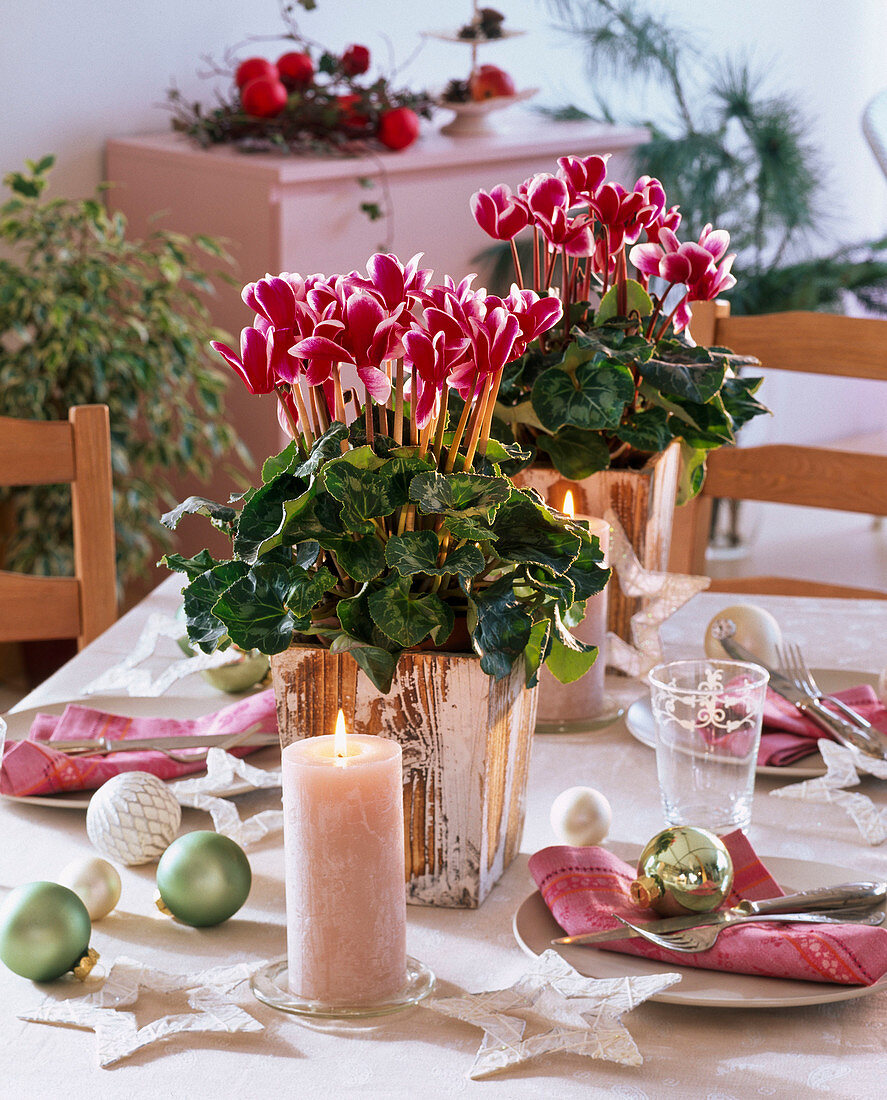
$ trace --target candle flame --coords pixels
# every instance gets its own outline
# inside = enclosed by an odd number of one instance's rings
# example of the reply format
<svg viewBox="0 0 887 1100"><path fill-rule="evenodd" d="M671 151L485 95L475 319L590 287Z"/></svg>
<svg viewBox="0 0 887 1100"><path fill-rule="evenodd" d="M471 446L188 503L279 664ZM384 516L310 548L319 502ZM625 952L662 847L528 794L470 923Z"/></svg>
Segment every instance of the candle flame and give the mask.
<svg viewBox="0 0 887 1100"><path fill-rule="evenodd" d="M347 732L343 712L340 708L337 718L335 729L334 751L337 761L347 759Z"/></svg>
<svg viewBox="0 0 887 1100"><path fill-rule="evenodd" d="M575 510L573 494L571 490L566 490L562 511L571 518L575 516Z"/></svg>

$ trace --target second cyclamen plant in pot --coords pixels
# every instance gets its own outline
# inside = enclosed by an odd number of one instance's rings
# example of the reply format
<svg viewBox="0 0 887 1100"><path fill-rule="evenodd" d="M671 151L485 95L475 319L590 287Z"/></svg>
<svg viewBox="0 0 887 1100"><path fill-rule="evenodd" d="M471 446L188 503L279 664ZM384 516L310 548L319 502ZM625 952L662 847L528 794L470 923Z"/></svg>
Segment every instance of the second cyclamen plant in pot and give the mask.
<svg viewBox="0 0 887 1100"><path fill-rule="evenodd" d="M290 444L263 465L262 484L245 493L237 508L192 497L163 519L171 527L186 513L202 513L232 536L232 559L166 557L165 563L189 576L184 602L190 641L206 651L231 644L272 654L282 739L328 732L340 704L351 729L399 737L412 770L405 777L414 900L445 904L477 904L518 848L535 692L528 692L545 660L561 679L573 680L588 670L598 652L569 633L588 597L602 590L608 578L597 539L504 473L530 456L519 447L491 440L491 422L506 366L562 316L559 300L516 290L507 300L471 289L471 281L431 283L432 272L381 253L370 258L365 275L267 277L245 287L243 299L255 312L254 324L242 331L240 352L215 345L254 394L275 394Z"/></svg>
<svg viewBox="0 0 887 1100"><path fill-rule="evenodd" d="M559 505L568 486L575 490L581 511L598 516L613 508L644 568L666 569L674 504L690 499L702 486L707 452L736 442L736 429L767 409L754 397L762 379L738 376L736 368L758 362L725 349L696 346L689 333L693 303L712 300L735 285L727 232L707 226L697 241L680 241L681 211L668 205L661 182L644 175L629 189L607 179L607 157L563 156L554 173L541 173L525 181L514 193L503 184L475 194L470 204L477 223L493 239L509 243L517 284L540 293L556 293L563 301L562 318L539 336L503 372L492 434L535 452L528 479ZM610 588L610 629L631 641L631 620L640 602Z"/></svg>

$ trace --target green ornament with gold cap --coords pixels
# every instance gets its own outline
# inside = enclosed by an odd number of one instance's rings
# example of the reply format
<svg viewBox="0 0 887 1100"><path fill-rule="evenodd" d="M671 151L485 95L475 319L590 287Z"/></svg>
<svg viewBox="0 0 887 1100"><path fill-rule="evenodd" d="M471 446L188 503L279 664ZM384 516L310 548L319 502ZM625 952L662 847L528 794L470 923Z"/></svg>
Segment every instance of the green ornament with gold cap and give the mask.
<svg viewBox="0 0 887 1100"><path fill-rule="evenodd" d="M37 881L14 888L0 906L0 959L10 970L23 977L40 982L55 980L70 971L78 978L85 979L99 956L89 945L92 928L87 907L72 890L59 884L46 881Z"/></svg>
<svg viewBox="0 0 887 1100"><path fill-rule="evenodd" d="M196 927L209 927L227 920L242 907L248 896L251 885L251 868L247 857L239 845L229 838L213 831L195 831L177 838L162 855L157 867L156 880L159 896L156 903L161 911L183 923Z"/></svg>

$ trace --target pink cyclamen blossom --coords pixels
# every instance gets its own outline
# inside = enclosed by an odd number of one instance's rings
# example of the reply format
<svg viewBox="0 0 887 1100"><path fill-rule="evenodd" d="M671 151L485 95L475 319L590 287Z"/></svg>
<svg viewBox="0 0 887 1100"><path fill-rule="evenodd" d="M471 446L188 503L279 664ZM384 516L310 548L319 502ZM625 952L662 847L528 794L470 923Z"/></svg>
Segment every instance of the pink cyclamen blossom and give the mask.
<svg viewBox="0 0 887 1100"><path fill-rule="evenodd" d="M211 347L229 363L241 378L251 394L269 394L275 389L276 380L269 364L268 345L265 333L254 327L247 327L242 330L240 344L240 356L222 342L212 340Z"/></svg>
<svg viewBox="0 0 887 1100"><path fill-rule="evenodd" d="M534 225L540 230L550 246L565 249L569 255L586 256L593 250L594 244L589 218L585 214L571 218L570 211L571 202L569 189L565 180L555 175L541 173L521 184L521 192L525 199Z"/></svg>
<svg viewBox="0 0 887 1100"><path fill-rule="evenodd" d="M427 288L433 274L432 269L419 269L419 263L423 254L418 252L404 266L393 254L375 253L367 262L367 278L355 277L351 280L353 284L374 291L388 309L392 310L418 296Z"/></svg>
<svg viewBox="0 0 887 1100"><path fill-rule="evenodd" d="M560 320L563 315L563 305L559 298L552 296L542 298L533 291L519 288L516 284L512 284L510 294L503 304L517 319L520 330L510 359L517 358L525 352L528 345Z"/></svg>
<svg viewBox="0 0 887 1100"><path fill-rule="evenodd" d="M491 237L498 240L511 240L529 224L529 214L523 200L512 193L511 189L505 185L498 185L488 193L481 190L472 195L470 202L473 216L480 227Z"/></svg>
<svg viewBox="0 0 887 1100"><path fill-rule="evenodd" d="M567 183L571 201L583 200L588 201L593 197L606 178L607 164L611 154L593 155L583 158L573 155L558 157L559 174Z"/></svg>

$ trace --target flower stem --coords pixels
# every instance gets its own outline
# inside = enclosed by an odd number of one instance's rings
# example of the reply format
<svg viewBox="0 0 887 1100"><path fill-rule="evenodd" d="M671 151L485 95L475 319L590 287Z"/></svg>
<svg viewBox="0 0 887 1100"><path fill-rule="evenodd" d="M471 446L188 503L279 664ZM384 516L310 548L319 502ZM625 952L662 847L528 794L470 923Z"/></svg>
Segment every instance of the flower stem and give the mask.
<svg viewBox="0 0 887 1100"><path fill-rule="evenodd" d="M291 389L297 408L300 422L304 432L307 449L310 450L313 445L315 440L311 428L311 423L305 403L298 383L292 383Z"/></svg>
<svg viewBox="0 0 887 1100"><path fill-rule="evenodd" d="M399 358L396 363L395 386L395 400L393 437L398 444L402 446L403 440L404 396L404 366L403 359Z"/></svg>
<svg viewBox="0 0 887 1100"><path fill-rule="evenodd" d="M510 242L517 283L523 290L524 286L523 275L517 246L513 237Z"/></svg>
<svg viewBox="0 0 887 1100"><path fill-rule="evenodd" d="M458 452L472 406L470 401L466 400L463 405L463 409L452 440L450 446L446 465L445 472L449 473L453 471L455 464Z"/></svg>
<svg viewBox="0 0 887 1100"><path fill-rule="evenodd" d="M292 436L297 445L300 454L304 457L306 453L303 441L302 436L289 408L283 399L280 387L277 387L276 394L279 404L283 411Z"/></svg>

